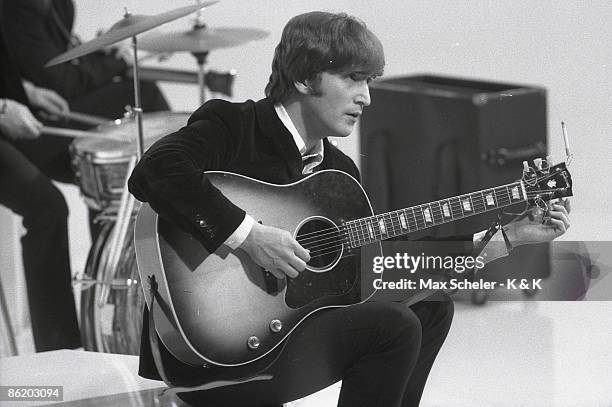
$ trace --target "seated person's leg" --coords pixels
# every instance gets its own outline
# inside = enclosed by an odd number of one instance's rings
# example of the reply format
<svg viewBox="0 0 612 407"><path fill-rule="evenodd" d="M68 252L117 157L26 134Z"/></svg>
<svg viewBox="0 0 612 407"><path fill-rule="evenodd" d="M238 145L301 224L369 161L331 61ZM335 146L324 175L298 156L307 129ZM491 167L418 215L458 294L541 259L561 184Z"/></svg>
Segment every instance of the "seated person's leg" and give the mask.
<svg viewBox="0 0 612 407"><path fill-rule="evenodd" d="M43 135L35 139L21 139L13 142L14 146L25 156L27 160L48 177L60 182L69 183L75 183L74 174L71 165L71 160L69 151L69 147L73 140L73 138L56 136Z"/></svg>
<svg viewBox="0 0 612 407"><path fill-rule="evenodd" d="M0 203L22 217L26 232L22 239L23 260L35 346L37 351L42 351L65 348L75 348L80 346L80 338L71 283L67 225L68 209L61 193L46 176L42 173L10 143L0 139Z"/></svg>
<svg viewBox="0 0 612 407"><path fill-rule="evenodd" d="M454 305L452 299L447 295L440 291L433 296L429 301L423 301L410 306L419 319L422 327L422 345L418 360L413 373L408 382L401 407L418 406L430 371L437 355L445 340L450 328L454 313Z"/></svg>
<svg viewBox="0 0 612 407"><path fill-rule="evenodd" d="M266 373L274 375L272 380L256 381L204 391L178 394L180 398L194 405L227 406L260 406L273 405L307 396L343 379L339 405L344 407L373 406L397 406L402 399L405 385L409 378L417 360L421 343L421 329L419 320L410 308L394 303L373 302L349 307L321 311L308 318L292 333L284 350L279 358ZM207 369L193 369L194 375L206 376Z"/></svg>

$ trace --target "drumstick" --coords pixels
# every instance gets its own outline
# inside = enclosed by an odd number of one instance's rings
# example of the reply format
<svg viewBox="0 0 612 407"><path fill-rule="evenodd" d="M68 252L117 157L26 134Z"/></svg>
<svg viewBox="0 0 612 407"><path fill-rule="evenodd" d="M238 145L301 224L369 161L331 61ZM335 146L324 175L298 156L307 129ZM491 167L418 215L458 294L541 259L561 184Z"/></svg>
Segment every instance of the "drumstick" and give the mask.
<svg viewBox="0 0 612 407"><path fill-rule="evenodd" d="M101 117L91 115L72 111L73 112L65 112L53 113L57 116L66 119L75 121L94 126L104 125L109 123L111 120Z"/></svg>
<svg viewBox="0 0 612 407"><path fill-rule="evenodd" d="M112 139L120 141L126 141L121 137L106 135L96 132L86 131L46 126L42 126L41 133L43 134L75 138L80 137L108 139Z"/></svg>

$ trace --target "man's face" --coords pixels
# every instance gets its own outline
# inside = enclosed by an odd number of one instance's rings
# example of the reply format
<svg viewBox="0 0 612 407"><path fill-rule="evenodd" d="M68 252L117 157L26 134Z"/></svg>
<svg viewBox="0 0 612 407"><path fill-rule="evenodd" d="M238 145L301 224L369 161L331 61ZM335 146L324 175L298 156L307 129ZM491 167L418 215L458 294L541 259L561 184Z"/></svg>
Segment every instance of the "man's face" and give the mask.
<svg viewBox="0 0 612 407"><path fill-rule="evenodd" d="M322 72L318 80L311 85L313 91L306 99L304 108L305 119L309 133L314 134L321 138L329 136L340 137L348 136L352 132L355 125L364 108L370 105L369 82L372 78L367 74L361 72L335 73Z"/></svg>

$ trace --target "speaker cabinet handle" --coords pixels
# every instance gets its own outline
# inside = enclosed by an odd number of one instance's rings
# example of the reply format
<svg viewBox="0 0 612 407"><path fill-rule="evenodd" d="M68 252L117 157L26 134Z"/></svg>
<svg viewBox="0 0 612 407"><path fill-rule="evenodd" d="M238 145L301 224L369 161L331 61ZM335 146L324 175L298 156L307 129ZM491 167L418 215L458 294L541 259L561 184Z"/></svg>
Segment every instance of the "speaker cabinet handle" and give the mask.
<svg viewBox="0 0 612 407"><path fill-rule="evenodd" d="M520 162L535 157L546 155L546 145L542 142L536 142L536 143L522 147L512 148L507 148L503 147L496 149L492 149L487 152L482 153L481 160L486 163L493 166L502 166L514 162Z"/></svg>

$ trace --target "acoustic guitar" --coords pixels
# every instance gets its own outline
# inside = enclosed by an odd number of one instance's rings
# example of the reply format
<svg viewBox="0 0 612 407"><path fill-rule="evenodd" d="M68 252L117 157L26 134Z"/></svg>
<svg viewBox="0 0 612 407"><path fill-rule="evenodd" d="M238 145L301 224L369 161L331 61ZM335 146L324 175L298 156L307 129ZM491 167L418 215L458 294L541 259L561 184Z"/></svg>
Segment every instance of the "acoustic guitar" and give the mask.
<svg viewBox="0 0 612 407"><path fill-rule="evenodd" d="M208 178L225 196L261 223L290 231L301 245L310 251L311 258L306 270L293 279L278 279L253 262L243 250L231 250L223 245L211 254L192 235L160 217L146 203L141 207L135 226L135 246L139 272L143 285L152 280L157 287L154 321L157 333L168 350L181 361L194 365L239 366L258 360L270 353L306 318L321 309L346 306L366 301L374 295L373 280L382 276L372 273L372 259L382 254L380 241L460 219L520 203L536 205L548 200L572 195L571 178L565 163L541 169L529 166L521 180L496 187L381 214L374 215L367 196L359 183L346 173L334 170L323 170L289 185L274 185L244 176L225 172L207 172ZM146 303L151 307L152 293L145 288Z"/></svg>

